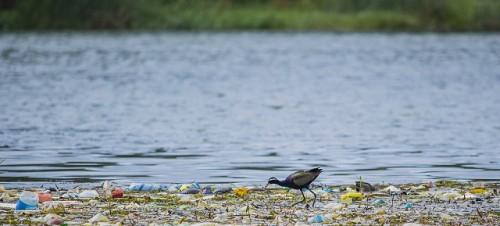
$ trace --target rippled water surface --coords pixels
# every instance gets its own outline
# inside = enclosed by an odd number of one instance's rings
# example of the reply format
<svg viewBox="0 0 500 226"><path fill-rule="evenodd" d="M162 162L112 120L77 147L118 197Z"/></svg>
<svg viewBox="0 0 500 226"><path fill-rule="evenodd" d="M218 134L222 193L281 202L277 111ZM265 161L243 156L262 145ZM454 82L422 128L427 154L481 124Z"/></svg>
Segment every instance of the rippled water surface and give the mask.
<svg viewBox="0 0 500 226"><path fill-rule="evenodd" d="M265 183L270 176L283 177L297 169L321 166L325 171L317 181L327 183L345 183L354 181L358 175L372 182L404 182L447 178L463 180L498 180L500 175L500 34L399 34L367 33L114 33L20 33L0 35L0 162L0 182L71 181L99 181L110 179L120 182L192 182L219 183L224 182Z"/></svg>

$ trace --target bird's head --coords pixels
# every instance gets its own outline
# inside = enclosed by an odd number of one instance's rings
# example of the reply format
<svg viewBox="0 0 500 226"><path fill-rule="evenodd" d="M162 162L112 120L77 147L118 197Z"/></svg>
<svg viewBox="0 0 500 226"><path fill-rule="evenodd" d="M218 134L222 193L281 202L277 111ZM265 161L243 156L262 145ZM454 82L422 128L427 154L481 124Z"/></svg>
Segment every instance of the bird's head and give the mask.
<svg viewBox="0 0 500 226"><path fill-rule="evenodd" d="M269 178L268 182L265 187L266 187L270 184L278 184L280 182L276 177L272 177L270 178Z"/></svg>

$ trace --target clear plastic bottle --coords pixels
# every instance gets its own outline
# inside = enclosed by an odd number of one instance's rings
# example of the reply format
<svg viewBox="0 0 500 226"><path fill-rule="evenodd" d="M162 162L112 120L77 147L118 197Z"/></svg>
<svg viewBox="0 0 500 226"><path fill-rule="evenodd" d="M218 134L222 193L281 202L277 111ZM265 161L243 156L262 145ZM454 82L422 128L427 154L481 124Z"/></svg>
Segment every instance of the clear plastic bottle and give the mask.
<svg viewBox="0 0 500 226"><path fill-rule="evenodd" d="M33 210L37 209L37 205L39 200L38 194L33 192L25 191L20 195L20 197L16 206L16 210Z"/></svg>

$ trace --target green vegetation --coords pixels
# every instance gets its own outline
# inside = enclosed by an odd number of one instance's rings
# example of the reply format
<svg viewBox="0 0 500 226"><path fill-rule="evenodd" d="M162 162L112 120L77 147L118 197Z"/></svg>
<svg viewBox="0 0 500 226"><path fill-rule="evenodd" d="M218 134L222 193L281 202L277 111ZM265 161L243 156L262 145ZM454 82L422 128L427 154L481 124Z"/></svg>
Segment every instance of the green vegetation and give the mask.
<svg viewBox="0 0 500 226"><path fill-rule="evenodd" d="M355 31L391 30L426 31L500 31L500 1L496 0L332 0L176 0L76 0L72 1L62 0L0 0L0 27L4 30L49 30L72 29L130 29L153 30L235 30L239 29L268 30L316 30Z"/></svg>

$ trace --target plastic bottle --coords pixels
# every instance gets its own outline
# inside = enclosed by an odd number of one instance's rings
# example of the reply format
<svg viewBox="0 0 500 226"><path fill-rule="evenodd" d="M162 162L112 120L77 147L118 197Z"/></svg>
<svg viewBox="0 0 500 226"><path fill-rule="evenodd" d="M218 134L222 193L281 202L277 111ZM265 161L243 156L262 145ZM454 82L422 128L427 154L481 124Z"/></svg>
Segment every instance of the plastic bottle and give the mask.
<svg viewBox="0 0 500 226"><path fill-rule="evenodd" d="M39 200L38 194L33 192L25 191L20 195L20 197L16 206L16 210L33 210L37 209L37 204Z"/></svg>

